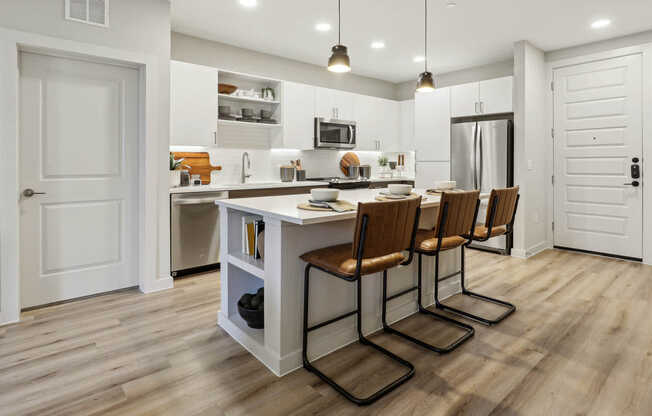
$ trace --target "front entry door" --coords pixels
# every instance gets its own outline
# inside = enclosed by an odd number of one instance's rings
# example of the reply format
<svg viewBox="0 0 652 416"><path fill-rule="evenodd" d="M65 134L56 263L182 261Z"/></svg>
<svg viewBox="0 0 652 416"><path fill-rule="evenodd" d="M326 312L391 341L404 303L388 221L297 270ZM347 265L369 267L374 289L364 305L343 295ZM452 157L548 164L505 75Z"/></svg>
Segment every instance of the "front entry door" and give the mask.
<svg viewBox="0 0 652 416"><path fill-rule="evenodd" d="M554 132L555 164L554 190L555 202L554 243L558 246L638 259L642 257L642 178L632 177L632 166L638 166L642 173L642 63L640 54L566 67L554 71Z"/></svg>
<svg viewBox="0 0 652 416"><path fill-rule="evenodd" d="M20 142L19 146L20 218L21 307L25 308L138 285L137 275L138 81L138 71L132 68L29 53L20 53Z"/></svg>

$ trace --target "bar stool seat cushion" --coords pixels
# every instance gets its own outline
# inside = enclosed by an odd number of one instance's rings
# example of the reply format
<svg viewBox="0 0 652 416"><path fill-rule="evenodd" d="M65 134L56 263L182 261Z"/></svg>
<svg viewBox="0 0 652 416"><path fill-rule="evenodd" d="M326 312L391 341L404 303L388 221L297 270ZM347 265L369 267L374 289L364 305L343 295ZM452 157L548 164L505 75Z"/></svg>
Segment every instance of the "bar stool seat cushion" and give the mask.
<svg viewBox="0 0 652 416"><path fill-rule="evenodd" d="M437 249L438 239L433 230L418 230L416 237L416 251L422 253L435 252ZM441 251L452 249L459 247L466 243L466 239L460 236L451 236L442 238Z"/></svg>
<svg viewBox="0 0 652 416"><path fill-rule="evenodd" d="M483 225L479 225L475 227L474 236L482 239L487 238L488 232L488 228ZM492 227L490 238L493 237L505 234L507 233L507 228L503 225L504 226Z"/></svg>
<svg viewBox="0 0 652 416"><path fill-rule="evenodd" d="M353 245L349 243L315 250L301 255L300 258L306 262L330 272L351 277L355 275L357 261L352 255ZM361 274L364 275L375 273L394 267L407 259L402 253L398 252L382 256L362 259Z"/></svg>

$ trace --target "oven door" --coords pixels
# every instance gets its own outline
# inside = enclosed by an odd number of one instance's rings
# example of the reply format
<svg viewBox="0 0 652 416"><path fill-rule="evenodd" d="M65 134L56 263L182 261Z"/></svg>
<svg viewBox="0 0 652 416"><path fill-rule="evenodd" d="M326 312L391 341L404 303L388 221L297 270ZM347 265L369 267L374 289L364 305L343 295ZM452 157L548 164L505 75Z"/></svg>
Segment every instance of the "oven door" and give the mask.
<svg viewBox="0 0 652 416"><path fill-rule="evenodd" d="M315 118L315 148L346 149L351 149L355 148L356 142L356 132L357 128L355 122L320 118Z"/></svg>

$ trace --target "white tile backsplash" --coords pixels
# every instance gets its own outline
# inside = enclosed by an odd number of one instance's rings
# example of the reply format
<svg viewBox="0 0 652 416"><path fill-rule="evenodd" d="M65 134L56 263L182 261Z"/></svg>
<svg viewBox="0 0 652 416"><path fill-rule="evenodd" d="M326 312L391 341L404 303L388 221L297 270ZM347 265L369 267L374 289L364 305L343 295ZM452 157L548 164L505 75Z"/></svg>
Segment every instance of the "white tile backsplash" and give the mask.
<svg viewBox="0 0 652 416"><path fill-rule="evenodd" d="M248 152L251 162L251 171L252 177L247 180L253 182L271 182L280 180L279 166L290 164L290 160L300 159L305 170L307 178L316 177L343 176L339 168L340 159L347 151L325 150L312 150L304 151L293 149L239 149L210 148L193 151L209 151L211 164L215 166L222 165L222 171L214 171L211 177L211 183L224 184L240 183L242 152ZM380 171L377 160L383 153L390 160L397 160L397 153L387 153L371 151L355 151L363 165L367 164L371 166L372 172L372 177L377 177ZM402 152L406 157L406 176L413 177L415 172L414 152Z"/></svg>

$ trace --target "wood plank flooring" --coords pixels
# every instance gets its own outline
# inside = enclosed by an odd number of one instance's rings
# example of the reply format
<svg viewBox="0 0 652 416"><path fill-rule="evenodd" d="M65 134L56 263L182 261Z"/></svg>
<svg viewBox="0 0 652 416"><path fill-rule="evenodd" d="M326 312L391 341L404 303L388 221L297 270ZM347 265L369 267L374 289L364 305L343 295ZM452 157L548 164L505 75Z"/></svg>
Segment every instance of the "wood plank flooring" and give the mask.
<svg viewBox="0 0 652 416"><path fill-rule="evenodd" d="M476 336L454 353L440 357L385 333L371 338L417 365L415 378L372 406L361 408L350 404L312 374L301 369L279 380L215 324L219 303L219 274L214 273L178 280L173 290L147 295L132 290L26 312L21 323L0 328L0 415L331 415L648 415L652 414L652 266L558 250L548 250L526 261L468 250L467 255L467 280L472 290L513 301L519 310L500 325L488 328L475 323ZM356 343L317 361L316 366L359 394L366 394L403 370ZM444 342L457 334L423 316L414 316L399 323L400 328L432 342ZM500 312L457 296L447 302L489 314Z"/></svg>

